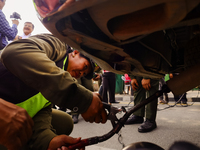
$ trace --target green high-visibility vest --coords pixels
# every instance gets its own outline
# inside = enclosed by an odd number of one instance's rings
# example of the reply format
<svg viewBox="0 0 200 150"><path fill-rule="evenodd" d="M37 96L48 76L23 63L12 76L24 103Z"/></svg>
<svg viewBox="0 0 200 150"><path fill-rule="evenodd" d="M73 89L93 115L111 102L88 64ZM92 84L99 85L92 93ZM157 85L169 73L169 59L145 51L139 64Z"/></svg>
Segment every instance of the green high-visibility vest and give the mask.
<svg viewBox="0 0 200 150"><path fill-rule="evenodd" d="M15 104L25 109L31 117L34 117L38 111L42 110L41 109L46 107L50 105L52 103L50 102L39 92L39 93L33 96L27 100L17 104Z"/></svg>
<svg viewBox="0 0 200 150"><path fill-rule="evenodd" d="M39 93L24 101L20 103L16 104L18 106L24 108L31 117L34 117L37 113L38 112L42 109L50 105L52 103L50 102L39 92ZM63 62L63 69L64 71L65 62L66 64L67 57L66 57Z"/></svg>

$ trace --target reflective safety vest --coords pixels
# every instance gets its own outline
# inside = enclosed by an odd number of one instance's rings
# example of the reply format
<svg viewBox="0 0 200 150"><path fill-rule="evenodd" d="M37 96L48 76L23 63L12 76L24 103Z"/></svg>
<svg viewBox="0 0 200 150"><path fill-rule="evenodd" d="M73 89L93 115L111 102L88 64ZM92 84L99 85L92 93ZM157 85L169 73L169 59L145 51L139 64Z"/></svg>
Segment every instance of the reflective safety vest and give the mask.
<svg viewBox="0 0 200 150"><path fill-rule="evenodd" d="M52 103L50 102L39 92L39 93L22 102L17 104L16 105L25 109L32 118L42 109L50 105ZM63 71L67 60L67 57L66 57L63 62L63 69L62 67Z"/></svg>

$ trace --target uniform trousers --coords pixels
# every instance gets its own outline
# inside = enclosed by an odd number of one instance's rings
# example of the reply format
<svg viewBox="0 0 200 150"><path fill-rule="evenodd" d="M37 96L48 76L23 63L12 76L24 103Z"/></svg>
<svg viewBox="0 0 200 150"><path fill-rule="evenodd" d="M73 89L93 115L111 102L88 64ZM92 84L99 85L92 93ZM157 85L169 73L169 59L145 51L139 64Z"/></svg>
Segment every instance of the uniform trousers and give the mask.
<svg viewBox="0 0 200 150"><path fill-rule="evenodd" d="M139 103L155 93L156 92L158 91L159 84L159 80L155 80L151 79L151 89L148 91L143 88L141 84L141 80L144 79L141 77L136 77L136 79L139 85L138 89L135 91L134 92L134 105L138 104ZM157 113L157 106L158 100L156 97L156 99L149 103L133 113L133 115L144 117L145 117L150 120L155 121Z"/></svg>
<svg viewBox="0 0 200 150"><path fill-rule="evenodd" d="M108 102L108 91L109 93L109 102L115 102L115 92L116 80L115 73L109 72L104 72L103 77L103 82L102 80L103 84L102 83L103 89L102 94L103 102L109 103Z"/></svg>

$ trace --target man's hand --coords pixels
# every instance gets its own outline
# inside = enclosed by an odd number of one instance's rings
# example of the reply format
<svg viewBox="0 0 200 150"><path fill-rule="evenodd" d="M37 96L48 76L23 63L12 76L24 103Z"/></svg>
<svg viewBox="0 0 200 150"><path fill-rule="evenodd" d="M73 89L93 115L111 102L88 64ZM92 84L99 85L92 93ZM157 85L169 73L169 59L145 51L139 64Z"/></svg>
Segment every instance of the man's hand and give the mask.
<svg viewBox="0 0 200 150"><path fill-rule="evenodd" d="M145 90L149 90L151 88L150 79L142 79L141 83L143 87Z"/></svg>
<svg viewBox="0 0 200 150"><path fill-rule="evenodd" d="M139 85L138 84L137 80L136 79L132 79L131 81L131 85L134 91L136 91L137 90Z"/></svg>
<svg viewBox="0 0 200 150"><path fill-rule="evenodd" d="M82 138L73 138L69 136L65 135L60 135L55 137L50 141L49 145L48 150L68 150L67 146L71 146L70 145L78 143L81 139ZM80 150L85 150L85 148L81 148Z"/></svg>
<svg viewBox="0 0 200 150"><path fill-rule="evenodd" d="M12 20L12 24L16 24L18 27L19 21L17 20Z"/></svg>
<svg viewBox="0 0 200 150"><path fill-rule="evenodd" d="M89 122L91 123L95 122L98 123L102 122L100 123L105 123L107 120L107 114L103 106L103 104L100 98L100 95L97 93L93 93L93 98L92 102L87 111L81 114L84 119Z"/></svg>
<svg viewBox="0 0 200 150"><path fill-rule="evenodd" d="M95 81L97 81L101 79L101 75L96 73L96 75L95 73L96 77L92 79Z"/></svg>
<svg viewBox="0 0 200 150"><path fill-rule="evenodd" d="M170 79L173 78L173 74L171 72L169 75Z"/></svg>
<svg viewBox="0 0 200 150"><path fill-rule="evenodd" d="M16 35L16 37L12 40L15 41L21 39L22 39L22 37L18 35Z"/></svg>
<svg viewBox="0 0 200 150"><path fill-rule="evenodd" d="M0 144L3 145L10 150L14 150L19 149L26 143L31 136L32 134L33 121L29 115L28 114L26 110L14 104L8 102L0 98L0 140Z"/></svg>

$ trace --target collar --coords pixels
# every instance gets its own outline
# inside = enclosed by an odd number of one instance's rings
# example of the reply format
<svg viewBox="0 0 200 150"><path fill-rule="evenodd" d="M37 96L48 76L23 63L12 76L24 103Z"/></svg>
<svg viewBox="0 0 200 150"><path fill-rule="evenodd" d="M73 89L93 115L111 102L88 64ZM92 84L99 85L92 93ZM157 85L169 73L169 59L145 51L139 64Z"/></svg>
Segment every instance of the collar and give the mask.
<svg viewBox="0 0 200 150"><path fill-rule="evenodd" d="M67 55L63 62L63 68L62 69L66 71L68 64L68 55Z"/></svg>

